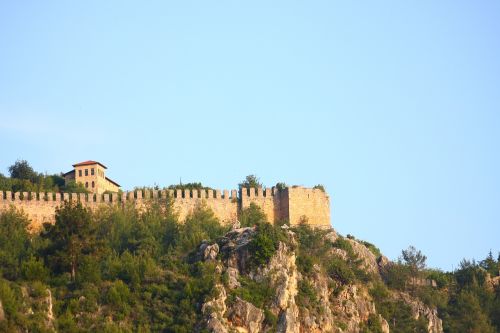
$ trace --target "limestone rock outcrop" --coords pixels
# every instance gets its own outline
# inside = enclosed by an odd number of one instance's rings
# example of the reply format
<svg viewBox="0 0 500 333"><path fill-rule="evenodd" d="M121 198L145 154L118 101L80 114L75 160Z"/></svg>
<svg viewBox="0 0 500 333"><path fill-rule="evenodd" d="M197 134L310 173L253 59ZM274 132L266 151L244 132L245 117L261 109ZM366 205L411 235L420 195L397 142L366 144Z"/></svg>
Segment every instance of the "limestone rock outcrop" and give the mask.
<svg viewBox="0 0 500 333"><path fill-rule="evenodd" d="M296 244L293 229L285 229L286 234L292 239L288 242L279 242L278 246L268 263L257 267L253 265L249 245L257 232L256 227L245 228L234 228L213 244L204 243L199 247L197 256L203 261L210 260L215 261L221 275L221 283L216 285L213 298L204 303L201 309L205 319L204 327L209 331L217 333L240 332L258 333L263 332L298 333L308 332L317 333L327 332L358 333L366 326L369 320L378 319L381 331L385 333L390 333L389 323L377 312L375 303L369 293L369 285L362 283L352 283L344 284L330 277L322 266L316 264L312 266L312 272L303 275L297 267ZM393 293L390 297L402 300L410 306L414 319L425 318L428 322L428 333L442 333L442 325L436 310L428 307L420 301L405 294ZM359 267L377 278L379 271L391 263L383 256L378 258L362 243L355 240L348 241L360 263ZM247 299L239 296L242 289L247 287L249 283L262 286L268 286L272 296L261 308ZM299 302L300 285L308 284L315 294L315 304L312 309ZM332 255L345 260L349 260L346 250L333 247L329 250ZM340 237L333 231L324 234L325 241L333 244Z"/></svg>
<svg viewBox="0 0 500 333"><path fill-rule="evenodd" d="M428 324L427 328L429 333L443 333L442 320L438 316L437 309L429 307L419 300L415 298L413 298L407 293L400 292L395 295L402 300L410 306L414 319L418 320L419 318L423 317L427 320Z"/></svg>
<svg viewBox="0 0 500 333"><path fill-rule="evenodd" d="M250 333L257 333L261 332L262 327L262 323L264 319L264 315L263 310L259 309L249 302L245 301L238 297L237 296L235 301L232 305L228 314L228 319L231 323L232 327L238 330L243 329Z"/></svg>

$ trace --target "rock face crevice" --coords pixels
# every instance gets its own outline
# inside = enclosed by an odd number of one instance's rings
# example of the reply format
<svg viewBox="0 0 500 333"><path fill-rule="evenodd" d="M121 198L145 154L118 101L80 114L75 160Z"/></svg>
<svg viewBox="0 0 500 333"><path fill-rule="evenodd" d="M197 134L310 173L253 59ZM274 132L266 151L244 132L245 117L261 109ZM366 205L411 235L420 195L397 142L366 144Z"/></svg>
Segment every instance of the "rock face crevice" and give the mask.
<svg viewBox="0 0 500 333"><path fill-rule="evenodd" d="M237 228L228 233L215 244L203 244L199 247L198 256L202 261L215 261L221 276L225 277L215 288L214 297L203 304L202 309L204 320L203 326L211 332L219 333L234 332L248 332L252 333L265 332L296 333L310 332L314 333L329 332L359 333L373 317L378 320L382 332L389 333L389 324L377 311L376 306L368 291L370 286L360 283L351 283L340 286L318 265L314 265L313 272L304 275L298 270L296 251L294 247L281 241L275 252L266 265L255 267L251 265L251 256L249 245L256 233L256 228ZM442 333L442 325L435 309L431 309L420 301L412 298L407 293L391 294L394 299L402 300L411 307L414 319L426 318L429 333ZM241 283L242 279L250 280L259 285L265 284L272 292L270 299L260 308L249 301L233 294L245 286ZM382 259L378 258L365 246L355 240L349 240L353 250L360 262L361 268L381 281L379 273ZM310 285L317 297L315 309L299 304L300 283ZM325 235L325 240L334 243L339 236L333 231ZM332 249L335 256L342 258L344 250ZM294 238L292 230L288 230L290 237Z"/></svg>

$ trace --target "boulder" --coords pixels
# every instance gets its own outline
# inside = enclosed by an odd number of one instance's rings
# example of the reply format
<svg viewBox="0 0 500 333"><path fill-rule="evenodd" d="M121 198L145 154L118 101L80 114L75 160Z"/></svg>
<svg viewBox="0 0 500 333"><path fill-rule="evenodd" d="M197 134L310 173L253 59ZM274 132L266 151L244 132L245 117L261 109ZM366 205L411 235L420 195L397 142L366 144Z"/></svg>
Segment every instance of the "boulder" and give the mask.
<svg viewBox="0 0 500 333"><path fill-rule="evenodd" d="M256 307L252 304L237 297L234 304L233 304L228 312L228 319L233 327L237 329L240 328L246 329L250 333L257 333L261 332L262 325L264 318L264 314L262 310Z"/></svg>
<svg viewBox="0 0 500 333"><path fill-rule="evenodd" d="M198 254L201 259L201 260L206 261L214 260L216 259L219 252L219 246L217 243L210 245L206 242L203 242L199 247L199 249Z"/></svg>
<svg viewBox="0 0 500 333"><path fill-rule="evenodd" d="M324 236L326 240L327 240L333 244L338 238L339 237L337 233L334 229L330 229L332 230L329 232Z"/></svg>
<svg viewBox="0 0 500 333"><path fill-rule="evenodd" d="M224 317L227 309L225 303L227 296L225 289L222 285L219 284L215 286L216 292L216 297L207 302L202 305L202 312L206 319L206 327L209 332L216 333L228 333L227 323Z"/></svg>

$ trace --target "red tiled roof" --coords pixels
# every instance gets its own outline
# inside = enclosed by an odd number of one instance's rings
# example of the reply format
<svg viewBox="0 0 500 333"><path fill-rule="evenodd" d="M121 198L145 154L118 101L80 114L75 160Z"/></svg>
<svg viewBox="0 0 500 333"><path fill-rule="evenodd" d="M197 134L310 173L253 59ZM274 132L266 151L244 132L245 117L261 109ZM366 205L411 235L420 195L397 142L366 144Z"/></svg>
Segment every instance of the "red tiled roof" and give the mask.
<svg viewBox="0 0 500 333"><path fill-rule="evenodd" d="M122 187L120 185L109 178L107 177L105 177L106 180L110 182L119 187Z"/></svg>
<svg viewBox="0 0 500 333"><path fill-rule="evenodd" d="M87 161L82 162L74 164L73 163L73 167L89 165L99 164L100 165L104 168L107 169L107 167L101 163L96 161L89 160Z"/></svg>

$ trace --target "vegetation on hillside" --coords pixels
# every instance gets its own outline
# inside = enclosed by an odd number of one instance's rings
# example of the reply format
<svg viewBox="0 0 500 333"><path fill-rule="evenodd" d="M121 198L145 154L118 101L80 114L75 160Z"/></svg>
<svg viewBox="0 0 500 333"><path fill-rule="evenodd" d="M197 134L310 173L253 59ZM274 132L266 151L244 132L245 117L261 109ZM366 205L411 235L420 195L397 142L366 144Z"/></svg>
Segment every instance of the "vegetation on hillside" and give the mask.
<svg viewBox="0 0 500 333"><path fill-rule="evenodd" d="M212 297L216 283L226 283L213 262L194 260L200 242L215 243L228 231L228 227L220 225L212 211L203 205L199 206L180 224L171 198L160 198L138 212L131 204L124 207L104 207L93 212L77 203L64 203L56 212L55 224L46 224L40 234L27 233L28 218L13 208L0 214L0 299L5 317L0 323L0 332L51 332L55 330L62 332L203 332L201 305ZM413 247L403 251L400 260L386 265L382 277L367 273L353 248L354 237L339 237L333 242L326 237L328 230L314 230L305 225L283 227L267 223L265 214L255 205L249 205L239 217L242 226L256 227L248 246L251 270L267 264L282 243L295 252L297 268L303 278L298 281L297 305L317 317L324 311L313 280L319 272L328 278L331 297L336 297L352 283L367 286L380 314L388 321L392 332L426 332L424 319L414 320L409 305L390 296L401 291L418 298L431 307L436 307L446 333L481 333L500 332L500 286L491 281L499 276L500 260L491 253L480 262L463 260L455 272L444 272L426 268L426 256ZM240 275L241 287L228 293L228 303L238 297L264 309L275 294L264 281L260 283ZM381 332L380 317L371 316L361 329L363 333ZM264 311L266 327L273 331L278 319L270 311ZM437 287L411 283L412 279L433 279ZM379 257L381 252L372 244L358 240ZM48 304L52 301L53 323L47 322ZM344 253L345 259L334 254ZM293 239L288 231L294 231Z"/></svg>

